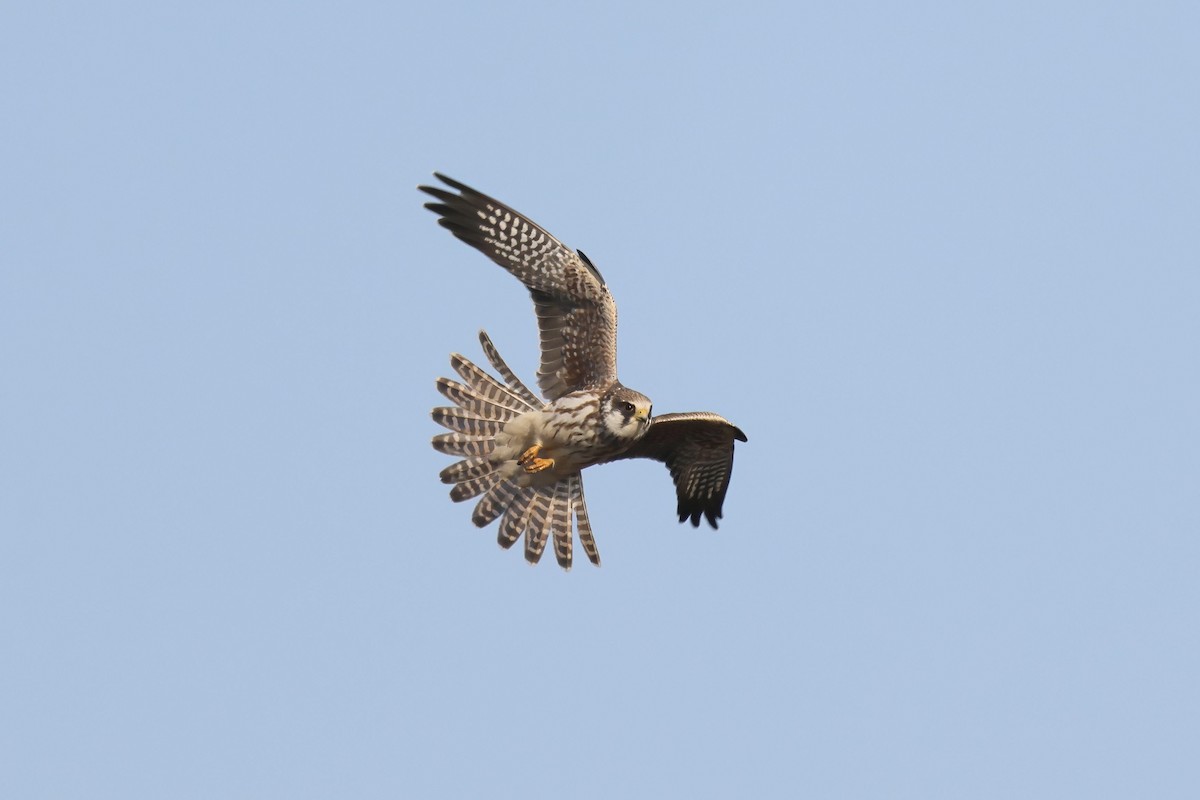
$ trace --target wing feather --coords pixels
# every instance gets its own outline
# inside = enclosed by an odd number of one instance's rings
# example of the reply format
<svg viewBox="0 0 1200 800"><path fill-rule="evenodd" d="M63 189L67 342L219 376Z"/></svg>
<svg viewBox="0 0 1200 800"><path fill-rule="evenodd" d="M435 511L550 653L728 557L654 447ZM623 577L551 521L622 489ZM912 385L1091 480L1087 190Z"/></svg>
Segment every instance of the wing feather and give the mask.
<svg viewBox="0 0 1200 800"><path fill-rule="evenodd" d="M519 279L531 291L541 334L541 363L538 373L538 384L549 401L575 390L609 384L616 380L616 305L598 270L583 253L572 250L532 221L498 201L437 172L435 176L458 193L424 185L418 188L442 202L425 204L454 236L479 250Z"/></svg>
<svg viewBox="0 0 1200 800"><path fill-rule="evenodd" d="M720 518L733 467L734 441L747 441L746 434L723 417L708 412L656 415L645 436L616 459L645 457L666 463L676 487L680 523L690 518L693 526L698 526L702 515L714 529Z"/></svg>

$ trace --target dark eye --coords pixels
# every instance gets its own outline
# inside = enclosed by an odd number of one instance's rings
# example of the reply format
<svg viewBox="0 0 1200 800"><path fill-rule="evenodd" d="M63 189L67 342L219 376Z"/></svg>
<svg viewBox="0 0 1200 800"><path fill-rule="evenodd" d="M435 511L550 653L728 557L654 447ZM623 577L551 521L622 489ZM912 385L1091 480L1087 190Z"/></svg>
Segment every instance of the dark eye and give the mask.
<svg viewBox="0 0 1200 800"><path fill-rule="evenodd" d="M627 401L623 401L620 405L621 410L626 414L631 414L635 411L635 407L632 403Z"/></svg>

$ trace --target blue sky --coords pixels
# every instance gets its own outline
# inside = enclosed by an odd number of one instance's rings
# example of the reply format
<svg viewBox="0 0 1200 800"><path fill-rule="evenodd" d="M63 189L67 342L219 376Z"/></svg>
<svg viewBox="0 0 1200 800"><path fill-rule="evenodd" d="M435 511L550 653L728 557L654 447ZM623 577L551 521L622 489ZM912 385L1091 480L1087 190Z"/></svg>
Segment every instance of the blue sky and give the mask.
<svg viewBox="0 0 1200 800"><path fill-rule="evenodd" d="M1160 797L1200 793L1200 503L1199 12L1186 3L606 5L513 4L10 4L0 15L0 242L0 794L9 797ZM509 276L438 228L415 189L435 168L505 200L593 258L619 300L621 379L654 399L656 411L716 410L746 430L720 532L677 525L667 471L655 463L619 463L584 475L604 567L529 567L446 497L428 415L451 350L476 358L481 327L526 380L536 369L536 332L527 293Z"/></svg>

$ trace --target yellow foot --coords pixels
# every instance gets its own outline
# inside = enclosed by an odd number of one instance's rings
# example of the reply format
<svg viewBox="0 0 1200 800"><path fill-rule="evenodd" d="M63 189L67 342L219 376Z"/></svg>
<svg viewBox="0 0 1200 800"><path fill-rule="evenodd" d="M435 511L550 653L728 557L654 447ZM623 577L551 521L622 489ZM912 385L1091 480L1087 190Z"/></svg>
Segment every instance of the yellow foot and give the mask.
<svg viewBox="0 0 1200 800"><path fill-rule="evenodd" d="M541 449L541 444L535 444L524 452L519 458L517 463L524 468L527 473L533 474L554 467L555 463L554 459L540 458L538 455Z"/></svg>

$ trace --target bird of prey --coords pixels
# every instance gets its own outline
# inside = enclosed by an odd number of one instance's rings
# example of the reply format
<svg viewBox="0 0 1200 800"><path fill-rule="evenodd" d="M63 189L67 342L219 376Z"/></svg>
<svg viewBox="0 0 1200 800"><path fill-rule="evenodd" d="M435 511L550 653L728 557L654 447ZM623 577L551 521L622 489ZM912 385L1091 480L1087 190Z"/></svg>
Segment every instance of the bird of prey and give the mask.
<svg viewBox="0 0 1200 800"><path fill-rule="evenodd" d="M481 528L501 517L498 536L501 547L509 548L525 534L525 560L537 564L549 539L560 567L571 569L574 526L589 560L598 567L600 560L584 500L581 469L626 458L651 458L665 463L676 486L679 520L698 526L702 516L716 529L731 475L735 440L747 441L741 429L710 411L653 415L650 398L619 383L616 367L617 307L600 272L582 252L571 249L522 214L464 184L434 172L449 189L425 185L417 188L437 199L424 205L439 216L439 224L518 278L530 290L540 330L541 360L536 380L545 400L538 398L508 367L484 331L479 336L485 355L503 382L455 352L449 359L461 381L439 378L436 388L455 405L433 409L432 418L451 432L433 437L435 450L463 458L440 472L442 482L455 485L449 494L456 503L481 495L471 520Z"/></svg>

